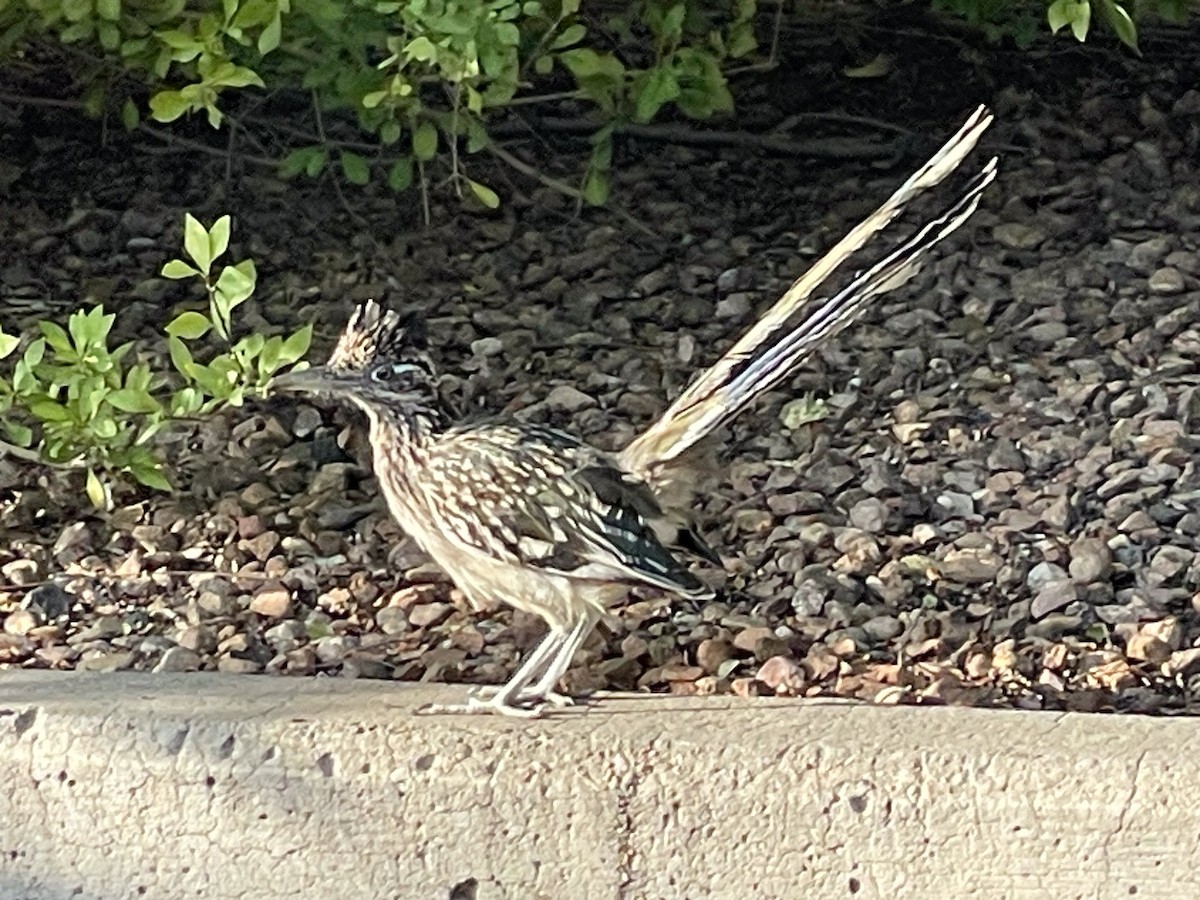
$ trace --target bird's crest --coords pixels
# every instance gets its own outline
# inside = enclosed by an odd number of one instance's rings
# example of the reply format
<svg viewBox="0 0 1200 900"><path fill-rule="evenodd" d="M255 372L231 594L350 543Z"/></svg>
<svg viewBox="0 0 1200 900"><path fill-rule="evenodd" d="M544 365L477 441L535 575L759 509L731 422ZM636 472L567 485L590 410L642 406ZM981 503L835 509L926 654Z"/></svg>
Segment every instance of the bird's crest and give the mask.
<svg viewBox="0 0 1200 900"><path fill-rule="evenodd" d="M407 318L390 309L385 310L374 300L367 300L354 310L327 363L331 369L346 371L361 371L379 362L396 361L423 347L425 341L423 323L412 317Z"/></svg>

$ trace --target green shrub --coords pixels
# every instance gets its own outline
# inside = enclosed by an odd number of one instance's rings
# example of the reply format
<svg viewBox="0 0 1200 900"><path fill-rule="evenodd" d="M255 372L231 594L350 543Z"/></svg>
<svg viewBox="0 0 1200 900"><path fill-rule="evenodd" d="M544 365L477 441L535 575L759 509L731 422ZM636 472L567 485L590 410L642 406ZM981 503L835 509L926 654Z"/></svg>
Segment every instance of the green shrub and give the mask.
<svg viewBox="0 0 1200 900"><path fill-rule="evenodd" d="M208 313L182 312L166 328L167 351L174 371L153 367L158 356L139 354L132 341L110 349L109 338L116 317L101 306L71 314L65 328L48 321L38 323L38 333L18 356L21 339L0 331L0 360L13 359L9 373L0 376L0 427L12 449L48 464L84 469L87 495L98 508L111 505L111 478L101 476L128 476L154 489L170 490L153 438L177 419L211 412L223 406L240 406L249 394L263 394L269 380L278 370L303 358L310 344L311 325L287 337L252 334L233 342L233 310L254 293L256 274L250 259L224 268L213 278L213 264L226 252L230 231L229 216L222 217L208 230L188 214L185 219L185 251L192 264L176 259L165 264L162 275L171 278L195 277L203 281L209 297ZM206 351L207 363L197 362L197 342L211 333L220 338L217 352Z"/></svg>

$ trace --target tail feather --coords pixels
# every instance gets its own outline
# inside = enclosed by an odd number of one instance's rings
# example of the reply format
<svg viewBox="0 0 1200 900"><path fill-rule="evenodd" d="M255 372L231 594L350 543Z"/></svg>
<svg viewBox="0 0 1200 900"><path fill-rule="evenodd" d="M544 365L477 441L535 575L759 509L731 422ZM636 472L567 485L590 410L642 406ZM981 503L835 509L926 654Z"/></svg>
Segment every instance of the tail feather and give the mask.
<svg viewBox="0 0 1200 900"><path fill-rule="evenodd" d="M806 357L855 319L874 298L901 285L914 275L924 254L961 225L975 211L981 193L995 177L996 159L992 159L955 203L883 259L860 274L833 297L823 301L795 327L785 332L787 322L842 263L896 218L915 197L941 182L961 164L993 119L984 106L979 108L952 139L870 216L849 232L835 247L813 265L723 357L691 384L659 419L621 452L620 461L625 470L650 478L661 465L673 461L731 419L787 375Z"/></svg>

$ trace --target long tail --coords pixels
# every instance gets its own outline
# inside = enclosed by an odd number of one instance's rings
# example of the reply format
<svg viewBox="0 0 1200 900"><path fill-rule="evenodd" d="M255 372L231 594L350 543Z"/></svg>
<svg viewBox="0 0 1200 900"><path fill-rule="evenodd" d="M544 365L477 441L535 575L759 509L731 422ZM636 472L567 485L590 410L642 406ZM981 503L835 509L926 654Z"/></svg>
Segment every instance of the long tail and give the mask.
<svg viewBox="0 0 1200 900"><path fill-rule="evenodd" d="M657 469L673 461L728 422L793 371L798 364L858 317L875 297L899 287L915 275L925 254L966 221L976 209L982 192L995 179L997 159L992 158L955 202L879 262L862 272L832 298L812 298L814 293L842 263L895 219L914 198L939 183L956 170L990 124L992 115L981 105L952 139L870 216L849 232L839 243L792 284L788 291L725 355L691 384L659 419L622 451L619 462L626 471L653 479ZM784 333L788 321L807 304L801 323Z"/></svg>

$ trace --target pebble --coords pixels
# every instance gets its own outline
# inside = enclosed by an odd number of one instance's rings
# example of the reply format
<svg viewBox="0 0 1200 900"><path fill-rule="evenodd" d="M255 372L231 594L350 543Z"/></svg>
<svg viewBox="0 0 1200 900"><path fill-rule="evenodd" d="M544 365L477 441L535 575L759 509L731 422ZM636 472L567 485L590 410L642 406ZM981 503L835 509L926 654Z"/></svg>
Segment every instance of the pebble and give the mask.
<svg viewBox="0 0 1200 900"><path fill-rule="evenodd" d="M547 396L545 402L550 409L573 413L596 406L597 402L594 398L574 387L569 385L558 385L551 390Z"/></svg>
<svg viewBox="0 0 1200 900"><path fill-rule="evenodd" d="M1073 543L1070 548L1070 561L1068 570L1071 580L1082 585L1107 579L1112 569L1112 552L1104 541L1093 538L1081 538Z"/></svg>
<svg viewBox="0 0 1200 900"><path fill-rule="evenodd" d="M177 646L166 650L152 670L157 673L166 672L190 672L199 670L202 662L200 656L193 650Z"/></svg>
<svg viewBox="0 0 1200 900"><path fill-rule="evenodd" d="M1026 583L1031 591L1036 592L1048 584L1067 580L1067 572L1059 565L1044 561L1035 565L1029 572L1026 578Z"/></svg>
<svg viewBox="0 0 1200 900"><path fill-rule="evenodd" d="M1182 293L1185 289L1186 285L1183 274L1177 269L1172 267L1164 267L1154 271L1149 277L1148 284L1149 289L1152 293L1162 295L1170 295Z"/></svg>
<svg viewBox="0 0 1200 900"><path fill-rule="evenodd" d="M967 584L988 582L994 580L1003 562L1002 558L992 551L984 548L953 549L936 563L939 570L945 578Z"/></svg>
<svg viewBox="0 0 1200 900"><path fill-rule="evenodd" d="M276 587L267 587L256 593L250 602L249 607L251 612L270 618L282 618L290 613L291 605L291 598L290 593L286 588Z"/></svg>
<svg viewBox="0 0 1200 900"><path fill-rule="evenodd" d="M383 634L390 635L402 634L409 629L409 620L404 610L395 606L388 606L378 611L375 615L376 625Z"/></svg>
<svg viewBox="0 0 1200 900"><path fill-rule="evenodd" d="M443 601L414 605L408 613L408 620L414 627L423 628L437 625L446 620L453 611L453 606Z"/></svg>
<svg viewBox="0 0 1200 900"><path fill-rule="evenodd" d="M799 663L785 656L778 655L765 660L754 677L777 694L795 696L802 694L806 684L805 672Z"/></svg>
<svg viewBox="0 0 1200 900"><path fill-rule="evenodd" d="M883 502L875 498L866 498L854 504L849 513L849 520L851 525L864 531L872 533L879 533L883 531L887 520L887 507Z"/></svg>

